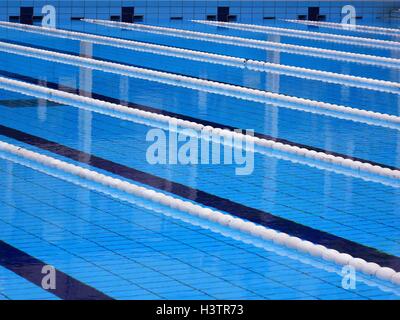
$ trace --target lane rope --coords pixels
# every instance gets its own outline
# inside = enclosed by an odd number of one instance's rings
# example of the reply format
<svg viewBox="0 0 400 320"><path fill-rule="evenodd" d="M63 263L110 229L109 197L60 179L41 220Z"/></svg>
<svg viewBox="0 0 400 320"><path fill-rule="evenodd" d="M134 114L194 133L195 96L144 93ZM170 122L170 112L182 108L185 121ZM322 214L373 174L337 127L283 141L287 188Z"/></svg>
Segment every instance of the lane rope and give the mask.
<svg viewBox="0 0 400 320"><path fill-rule="evenodd" d="M64 161L31 151L15 145L0 141L0 151L39 163L50 168L54 168L79 177L88 180L155 202L176 210L185 212L191 215L211 221L252 235L274 243L282 245L340 265L348 265L353 266L356 270L366 274L375 276L382 280L389 281L400 286L400 272L397 272L391 268L386 267L354 257L346 253L342 253L336 250L291 236L287 233L279 232L240 218L215 210L198 205L189 201L179 199L166 194L142 187L135 184L105 175Z"/></svg>
<svg viewBox="0 0 400 320"><path fill-rule="evenodd" d="M311 160L346 168L356 172L364 172L368 174L373 174L397 181L400 179L400 170L396 170L360 161L329 154L308 149L258 137L227 129L217 128L186 120L128 107L75 94L31 84L24 82L3 77L0 77L0 88L52 101L57 103L85 108L92 111L116 117L126 120L131 120L131 117L138 117L138 124L144 118L156 123L160 123L168 130L169 124L173 124L177 127L189 128L198 132L206 132L212 135L223 137L225 141L242 141L263 148L270 149L287 154L292 154L298 157L303 157L311 159Z"/></svg>
<svg viewBox="0 0 400 320"><path fill-rule="evenodd" d="M351 45L391 50L400 50L400 43L394 41L374 39L351 36L334 34L324 33L309 31L283 28L250 24L237 23L200 20L192 20L193 22L208 25L252 32L265 33L296 38L313 40Z"/></svg>
<svg viewBox="0 0 400 320"><path fill-rule="evenodd" d="M97 44L127 49L135 51L186 59L196 61L218 64L244 69L245 68L256 71L276 73L303 79L307 79L350 86L360 88L397 94L400 94L400 83L363 77L342 74L326 71L305 68L255 60L242 58L174 47L136 41L110 37L59 29L52 29L27 25L21 25L7 22L3 25L0 21L0 27L45 35L47 36L63 38L79 41L86 41Z"/></svg>
<svg viewBox="0 0 400 320"><path fill-rule="evenodd" d="M50 51L25 47L18 47L12 44L2 43L0 45L1 50L11 53L23 55L55 62L59 63L91 68L107 72L159 83L200 91L222 95L248 101L250 101L312 113L358 122L400 130L400 117L387 114L344 106L281 94L224 83L165 72L100 60Z"/></svg>
<svg viewBox="0 0 400 320"><path fill-rule="evenodd" d="M379 66L389 68L400 69L400 59L391 58L357 53L311 47L281 43L277 42L260 40L215 34L192 31L187 30L170 28L139 24L132 24L121 22L91 19L83 19L82 21L95 24L122 29L158 34L195 40L212 42L220 44L226 44L236 46L289 53L291 54L302 55L333 60L359 63L363 64Z"/></svg>

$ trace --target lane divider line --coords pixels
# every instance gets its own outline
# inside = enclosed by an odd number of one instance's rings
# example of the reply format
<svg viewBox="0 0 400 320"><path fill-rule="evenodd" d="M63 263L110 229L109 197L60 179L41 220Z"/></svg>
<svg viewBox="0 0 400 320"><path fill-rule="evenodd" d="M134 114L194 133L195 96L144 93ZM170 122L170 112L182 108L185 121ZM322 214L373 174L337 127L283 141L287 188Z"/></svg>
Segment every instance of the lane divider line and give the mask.
<svg viewBox="0 0 400 320"><path fill-rule="evenodd" d="M125 106L126 107L150 112L158 114L165 115L201 124L204 126L211 126L211 127L233 131L244 130L241 128L229 125L187 115L170 111L166 109L149 106L109 96L93 91L85 91L80 88L63 85L49 81L44 82L40 79L16 73L0 70L0 75L12 79L26 82L30 84L43 86L47 88L53 89L85 96L95 99ZM303 144L274 136L258 132L254 132L254 135L262 139L271 140L294 146L325 153L341 157L368 163L396 170L400 170L400 168L396 166L381 163L374 161L364 159L359 157L351 156L345 154L322 148L314 147L310 145Z"/></svg>
<svg viewBox="0 0 400 320"><path fill-rule="evenodd" d="M400 50L400 43L395 41L383 40L351 36L317 32L293 29L275 27L249 24L226 22L211 21L205 20L192 20L193 22L208 25L252 32L265 33L296 38L313 40L350 45L392 50Z"/></svg>
<svg viewBox="0 0 400 320"><path fill-rule="evenodd" d="M318 26L324 27L332 29L338 29L358 32L363 33L367 33L385 35L400 37L400 29L388 28L372 26L363 25L359 25L353 26L345 24L329 22L316 21L302 20L284 19L284 21L301 24L307 25Z"/></svg>
<svg viewBox="0 0 400 320"><path fill-rule="evenodd" d="M373 275L383 280L389 281L400 286L400 272L397 272L391 268L382 266L372 262L368 262L364 260L321 245L317 245L309 241L305 241L297 237L291 236L283 232L278 232L274 230L237 217L218 211L203 207L192 202L179 199L163 193L159 192L125 181L109 176L63 161L25 149L21 147L0 141L0 151L7 153L33 161L49 167L54 168L79 177L88 180L134 195L201 218L223 225L284 246L307 253L319 258L342 265L351 265L357 270L369 275Z"/></svg>
<svg viewBox="0 0 400 320"><path fill-rule="evenodd" d="M393 268L396 272L400 272L400 257L380 251L380 250L334 235L324 231L300 224L292 220L277 216L269 212L247 206L243 204L194 188L135 169L97 156L93 154L84 152L58 143L11 128L3 127L1 131L1 135L48 152L49 152L85 165L102 170L142 185L150 187L165 193L172 194L179 197L232 215L275 230L294 236L344 252L378 264Z"/></svg>
<svg viewBox="0 0 400 320"><path fill-rule="evenodd" d="M181 38L225 44L236 46L288 53L298 55L302 55L333 60L358 63L396 69L400 69L400 59L391 58L371 55L319 48L288 44L270 41L252 39L230 36L170 28L139 24L132 24L121 22L91 19L82 19L86 22L105 26L141 32L145 32Z"/></svg>
<svg viewBox="0 0 400 320"><path fill-rule="evenodd" d="M13 23L0 24L0 27L8 28L12 28L23 31L46 35L47 36L63 38L79 41L86 41L97 44L127 49L136 51L168 56L202 62L218 64L261 72L271 72L303 79L307 79L350 86L360 88L385 92L400 94L400 84L395 82L388 81L324 71L267 62L211 53L155 44L98 35L58 29L51 29L34 26L23 26Z"/></svg>
<svg viewBox="0 0 400 320"><path fill-rule="evenodd" d="M49 290L43 288L43 267L49 264L1 240L0 241L0 266L4 267L30 282L40 288L64 300L114 300L114 299L93 287L86 284L58 269L55 270L57 275L56 282L56 288Z"/></svg>
<svg viewBox="0 0 400 320"><path fill-rule="evenodd" d="M243 129L176 113L117 99L93 92L86 92L70 87L63 86L59 87L58 84L51 82L42 83L37 79L21 75L0 70L0 74L6 77L26 82L30 84L44 86L48 88L90 97L94 99L121 105L130 109L137 109L163 115L169 116L174 119L180 119L199 124L208 128L219 129L247 133ZM400 180L391 178L373 173L369 173L363 170L355 170L347 166L340 166L331 162L323 161L314 159L307 156L301 156L294 153L282 152L276 149L263 147L257 145L249 152L255 152L268 157L289 161L295 164L299 164L314 168L368 181L378 183L396 188L400 187ZM126 113L119 113L105 109L101 109L87 105L71 102L70 106L108 116L114 118L160 129L175 132L179 134L183 131L179 128L174 129L169 126L170 123L150 120L142 117L132 116ZM300 144L284 139L255 132L254 136L264 140L279 142L285 145L296 146L311 151L319 152L336 156L336 157L356 161L394 170L400 170L397 167L388 165L322 149ZM4 135L9 134L15 139L22 134L4 126L0 126L0 134ZM229 139L217 139L222 144L237 148L237 146L231 144ZM196 132L195 137L208 141L212 141L212 137L207 137ZM31 95L37 98L43 98L43 95L30 92ZM211 131L210 135L216 135L215 131Z"/></svg>
<svg viewBox="0 0 400 320"><path fill-rule="evenodd" d="M0 50L10 53L22 55L54 62L82 67L90 68L102 71L169 85L200 91L222 95L247 101L251 101L266 104L312 113L358 122L400 130L400 116L386 114L323 102L296 97L255 89L193 77L138 67L73 55L51 51L19 46L1 42L0 45Z"/></svg>
<svg viewBox="0 0 400 320"><path fill-rule="evenodd" d="M388 168L360 161L320 152L267 139L245 134L227 129L215 128L211 126L156 113L128 107L112 103L44 87L2 77L0 77L0 88L52 101L57 103L74 106L81 108L87 108L88 110L120 118L124 120L131 120L130 116L140 118L134 121L139 123L143 123L143 118L162 125L167 129L172 122L177 127L182 127L192 129L198 132L207 132L211 135L223 137L227 141L238 139L240 141L245 141L262 148L270 149L287 154L292 154L298 157L310 158L311 160L347 168L353 171L364 172L368 174L373 174L398 181L400 178L400 170Z"/></svg>
<svg viewBox="0 0 400 320"><path fill-rule="evenodd" d="M355 169L343 163L340 165L336 162L325 161L320 158L311 158L310 154L306 155L280 151L279 146L275 145L269 148L258 144L253 148L249 150L243 147L250 152L254 152L264 156L286 161L290 161L291 163L303 165L320 170L332 172L349 177L360 179L365 181L377 183L396 188L400 188L400 180L392 177L382 175L375 172L368 172L364 170ZM111 117L125 121L135 122L134 123L167 131L176 132L177 134L182 133L182 129L177 126L176 131L169 126L169 123L153 121L149 119L133 116L131 117L127 114L113 112L106 109L102 110L98 108L87 105L82 105L78 103L71 103L69 106L84 110L93 112ZM211 138L214 136L222 137L220 132L216 133L215 129L219 129L231 131L241 129L233 128L227 128L221 125L203 124L203 128L207 127L208 132L210 132L209 137L197 133L192 137L203 139L210 142L216 142ZM19 135L9 128L0 125L0 135L10 135L15 139ZM231 143L230 139L217 139L219 144L228 145L234 148L239 147ZM339 159L349 159L354 161L358 161L362 163L370 163L362 159L354 159L341 154L335 156ZM387 168L392 169L392 167L373 163L370 164L380 168ZM273 138L265 138L260 135L261 139L278 142ZM43 95L39 94L34 96L44 99ZM329 153L317 150L316 152L321 152L321 155ZM300 147L310 151L314 150L301 146ZM189 132L185 132L185 135L192 136ZM296 145L282 142L285 145ZM393 170L399 170L395 166ZM208 129L211 125L212 130ZM178 115L173 118L180 117Z"/></svg>
<svg viewBox="0 0 400 320"><path fill-rule="evenodd" d="M114 188L110 188L88 180L83 180L79 177L72 175L68 175L61 171L51 170L47 167L39 164L35 164L31 161L17 156L5 154L0 152L0 158L29 168L73 184L90 190L99 192L109 197L125 201L157 213L162 214L175 220L178 220L222 235L230 239L254 246L261 249L299 262L324 271L341 275L340 265L335 264L335 266L329 265L310 255L306 255L300 251L295 251L271 241L267 242L262 239L232 228L228 229L221 225L216 223L210 224L206 222L207 220L179 211L172 209L168 210L165 206L161 205L158 207L153 204L149 206L149 200L139 197L134 197L130 194L120 192ZM357 277L357 282L362 282L369 286L376 287L386 292L391 292L400 295L400 291L397 290L397 286L393 286L380 281L376 281L372 278L360 273Z"/></svg>

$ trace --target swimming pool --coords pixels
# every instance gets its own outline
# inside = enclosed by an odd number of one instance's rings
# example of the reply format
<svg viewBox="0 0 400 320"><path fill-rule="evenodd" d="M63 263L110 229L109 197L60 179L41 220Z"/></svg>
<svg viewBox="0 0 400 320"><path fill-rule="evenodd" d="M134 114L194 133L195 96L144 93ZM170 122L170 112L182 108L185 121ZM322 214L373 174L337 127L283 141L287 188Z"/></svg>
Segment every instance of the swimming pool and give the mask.
<svg viewBox="0 0 400 320"><path fill-rule="evenodd" d="M1 239L0 299L384 299L398 299L400 295L398 280L392 272L400 272L399 173L400 31L367 33L362 30L337 30L325 25L311 26L285 21L271 23L268 30L217 24L179 21L146 28L134 25L88 20L57 27L74 33L12 23L0 22L0 101ZM233 160L242 156L246 161L183 163L187 149L176 158L175 151L189 140L178 141L175 135L204 128L220 137L231 137L228 130L247 129L255 132L233 135L250 143L249 147L242 141L233 147ZM153 164L148 157L152 142L148 132L165 136L167 144L163 163ZM351 259L327 248L377 265L354 263L355 287L346 288L346 267ZM46 290L41 287L46 264L57 269L57 288ZM228 139L211 145L229 146ZM332 34L341 35L334 41L325 39ZM221 150L220 160L232 149Z"/></svg>

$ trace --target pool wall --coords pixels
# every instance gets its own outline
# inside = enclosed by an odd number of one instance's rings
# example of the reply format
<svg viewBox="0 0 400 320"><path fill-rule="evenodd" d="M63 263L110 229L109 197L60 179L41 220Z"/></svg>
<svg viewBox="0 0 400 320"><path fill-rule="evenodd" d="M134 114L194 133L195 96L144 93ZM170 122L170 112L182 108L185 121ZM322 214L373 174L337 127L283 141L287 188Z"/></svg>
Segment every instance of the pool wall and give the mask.
<svg viewBox="0 0 400 320"><path fill-rule="evenodd" d="M39 21L42 15L41 11L42 7L48 4L53 5L57 10L57 17L59 22L64 24L80 18L87 18L108 19L129 22L161 23L176 20L205 19L260 23L270 20L289 19L316 19L326 21L340 22L342 16L341 11L343 6L350 4L356 8L357 20L368 22L387 20L395 17L394 10L400 8L399 1L386 0L378 1L364 0L353 1L349 0L345 1L299 1L295 0L279 1L272 0L268 1L241 1L237 0L225 1L208 1L192 0L170 1L166 0L150 1L100 0L25 0L21 1L9 0L0 0L0 20L7 21L22 22Z"/></svg>

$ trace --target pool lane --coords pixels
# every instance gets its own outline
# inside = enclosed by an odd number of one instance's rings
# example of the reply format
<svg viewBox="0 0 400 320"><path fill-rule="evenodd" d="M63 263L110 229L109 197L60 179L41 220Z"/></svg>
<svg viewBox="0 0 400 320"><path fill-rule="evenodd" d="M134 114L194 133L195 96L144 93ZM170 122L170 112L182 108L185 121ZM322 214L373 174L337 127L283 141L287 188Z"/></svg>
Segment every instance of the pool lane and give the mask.
<svg viewBox="0 0 400 320"><path fill-rule="evenodd" d="M95 72L96 76L93 80L93 87L95 92L102 92L107 91L107 95L122 100L129 101L167 111L207 121L216 122L233 127L254 129L258 133L287 140L296 143L326 150L391 166L398 166L399 160L395 151L398 147L399 139L397 131L338 119L310 114L304 112L272 107L213 94L202 93L192 90L135 79L130 79L108 73ZM34 75L38 78L42 77L48 69L46 77L51 83L53 75L55 82L66 81L68 77L60 76L64 73L68 73L70 78L71 86L75 86L76 81L79 77L79 69L58 64L54 64L39 60L35 64L36 68L27 70L24 66L32 60L12 55L7 55L8 59L14 59L21 62L12 68L4 60L3 65L5 70L9 69L29 76ZM365 144L365 136L369 136L369 144ZM164 93L172 89L174 93L168 95ZM124 90L123 99L121 99L121 90ZM125 89L121 89L122 83L125 83Z"/></svg>
<svg viewBox="0 0 400 320"><path fill-rule="evenodd" d="M155 34L131 30L113 28L97 25L90 26L90 24L84 26L79 22L71 25L70 29L76 31L83 31L98 34L118 37L135 40L186 48L190 49L222 54L229 52L229 55L251 59L273 62L277 55L273 51L244 47L238 47L231 45L188 39L183 39L162 34ZM395 78L399 71L368 65L363 65L351 62L330 60L319 57L311 57L281 52L278 56L281 64L292 65L341 73L346 73L373 78L382 77L387 80ZM399 51L394 52L390 52L383 55L388 57L398 58ZM348 50L346 45L340 45L340 51L347 52L352 50ZM230 30L229 33L236 36L241 33L236 30ZM281 42L280 38L272 37L267 40ZM177 29L185 29L185 25L176 25ZM363 48L361 52L369 51ZM207 26L200 26L201 29ZM376 55L380 57L379 52ZM355 49L360 50L360 48Z"/></svg>
<svg viewBox="0 0 400 320"><path fill-rule="evenodd" d="M97 19L86 19L82 22L113 28L124 30L126 32L147 33L168 37L201 41L210 45L223 43L232 46L242 46L245 48L250 48L254 47L262 50L281 51L298 56L308 56L310 52L313 52L312 56L317 55L317 58L324 55L323 50L333 50L336 54L328 54L329 59L338 60L343 52L355 53L356 57L358 53L365 54L371 56L385 56L397 51L396 42L391 42L392 46L390 48L362 47L353 44L345 43L339 43L318 41L309 39L302 39L296 38L291 35L281 35L269 33L259 33L254 30L249 31L229 29L225 27L220 27L204 24L198 24L195 22L182 22L175 27L169 24L154 25L152 24L127 24L122 22ZM286 46L281 46L275 47L274 43L277 39ZM320 49L319 52L312 49ZM267 44L271 44L270 48Z"/></svg>
<svg viewBox="0 0 400 320"><path fill-rule="evenodd" d="M139 199L122 200L116 195L110 196L97 191L93 185L88 188L79 186L79 177L73 184L7 160L0 160L0 175L7 171L12 182L0 192L3 213L0 217L1 232L6 240L33 256L45 257L49 263L117 299L210 299L331 299L336 296L345 299L398 299L396 288L360 275L355 291L346 290L341 287L341 276L328 264L302 258L295 252L291 253L273 245L260 248L210 230L209 224L201 225L166 216L163 210L148 203L141 203Z"/></svg>
<svg viewBox="0 0 400 320"><path fill-rule="evenodd" d="M127 49L120 51L112 47L100 45L95 47L92 57L94 60L120 64L123 63L122 67L135 67L158 72L166 72L182 76L189 76L194 79L210 80L217 83L226 84L233 84L241 87L268 91L272 91L279 94L295 96L308 99L345 105L349 107L394 115L398 115L399 111L392 106L399 103L400 87L397 91L393 86L393 92L384 92L376 90L349 87L350 91L344 96L345 100L341 95L331 95L328 100L321 95L321 87L317 88L317 84L327 86L326 91L337 90L343 85L335 84L330 84L314 80L306 79L299 74L299 78L288 76L284 76L240 68L236 69L240 73L229 72L227 78L222 78L219 69L230 71L227 66L212 64L184 59L155 55L160 58L154 61L154 54L142 53L134 51L134 57L130 54L122 54L133 52ZM44 58L53 52L73 56L79 56L78 50L63 50L59 49L55 50L48 46L40 46L36 44L6 39L0 39L0 40L6 44L19 46L17 50L16 48L10 49L22 53L23 48L45 50L46 53L41 52L40 56ZM308 87L308 91L301 90L292 92L295 87L292 82L297 79L305 83L301 87ZM10 52L4 49L8 53L17 55L14 51ZM251 79L251 81L243 83L245 79ZM264 76L266 81L257 78ZM177 64L176 61L185 62ZM281 82L286 85L281 87ZM236 68L231 68L232 72ZM348 99L349 95L353 99ZM116 73L121 72L116 70Z"/></svg>
<svg viewBox="0 0 400 320"><path fill-rule="evenodd" d="M241 177L234 175L234 166L214 165L200 165L194 172L192 166L170 165L150 166L145 159L146 149L149 145L144 140L148 127L93 114L91 151L96 155L123 165L162 177L187 186L195 188L258 210L265 211L316 229L327 231L341 237L394 254L398 255L398 236L399 232L396 221L396 206L398 195L397 189L319 170L268 157L255 155L254 174ZM47 129L43 130L43 121L34 120L37 116L34 108L19 108L4 111L3 123L23 131L76 148L81 148L76 109L64 108L49 108L45 125ZM25 120L30 123L29 129L12 119L18 113L17 119L23 120L25 115L31 114ZM349 187L354 195L347 197ZM13 116L6 116L11 111Z"/></svg>
<svg viewBox="0 0 400 320"><path fill-rule="evenodd" d="M72 93L83 96L90 97L94 99L104 101L115 104L119 104L126 107L155 113L160 115L164 115L179 119L197 123L215 128L227 129L232 131L242 129L215 122L202 120L200 119L155 108L130 102L91 92L66 86L65 85L61 86L56 83L48 81L44 82L38 79L10 72L0 70L0 75L7 77L5 78L16 79L31 84L45 86L46 88L58 90L62 92ZM332 155L355 161L359 161L386 168L393 170L400 170L399 167L389 165L347 155L320 148L316 148L311 146L302 144L272 136L266 135L258 132L254 132L254 136L264 139L271 140L292 146L303 148L310 151L321 152ZM1 100L0 104L11 107L15 101L11 100ZM57 105L58 104L48 101L48 103ZM27 102L21 101L24 105Z"/></svg>
<svg viewBox="0 0 400 320"><path fill-rule="evenodd" d="M368 248L357 243L317 230L300 225L295 222L280 218L267 212L244 206L244 205L177 183L113 162L63 145L4 126L0 126L0 134L7 137L52 153L68 158L117 175L179 196L219 210L225 211L233 215L282 232L319 244L365 259L365 260L375 262L383 266L388 266L400 271L400 258L393 256L387 255L372 248Z"/></svg>
<svg viewBox="0 0 400 320"><path fill-rule="evenodd" d="M107 60L112 59L127 64L140 65L149 68L185 74L203 78L235 84L247 87L276 92L283 94L350 106L350 107L371 110L391 114L398 114L398 108L392 108L399 103L397 94L386 94L370 90L365 90L304 79L286 76L273 75L266 73L225 67L220 65L203 63L168 57L142 53L110 47L94 45L94 55ZM56 38L39 36L35 34L18 32L20 38L25 34L25 40L21 43L30 43L35 46L37 42L49 43L48 48L55 47L64 52L66 48L79 48L76 41L69 41L64 44ZM399 82L399 74L395 69L390 72L394 82ZM378 78L384 70L379 70L373 74L372 78ZM354 67L345 68L341 73L353 72ZM15 41L15 36L12 32L9 39ZM370 70L366 66L360 69ZM314 68L321 64L314 64ZM33 35L32 40L28 38ZM5 35L10 34L5 31ZM79 51L75 49L73 53Z"/></svg>
<svg viewBox="0 0 400 320"><path fill-rule="evenodd" d="M66 28L75 31L124 39L128 39L158 44L226 55L228 53L232 56L236 57L284 64L328 71L363 76L369 78L375 78L394 81L398 81L398 70L396 69L377 67L348 62L343 61L339 63L335 61L318 57L314 57L300 56L296 55L243 47L237 47L230 45L215 43L204 46L205 42L189 39L184 39L168 37L162 35L142 33L129 30L122 30L88 24L83 24L83 22L75 21L72 25ZM6 29L2 28L4 36L9 36L13 39L24 37L36 38L47 37L38 33L32 33L25 30ZM398 51L386 55L391 58L399 58ZM271 40L280 42L279 37ZM341 51L346 52L346 46L344 46ZM40 27L36 32L41 32ZM16 28L20 25L15 24ZM9 25L11 28L14 24ZM51 38L56 39L52 36Z"/></svg>

